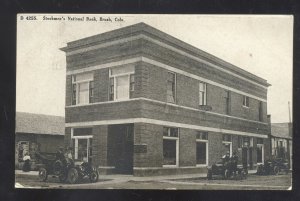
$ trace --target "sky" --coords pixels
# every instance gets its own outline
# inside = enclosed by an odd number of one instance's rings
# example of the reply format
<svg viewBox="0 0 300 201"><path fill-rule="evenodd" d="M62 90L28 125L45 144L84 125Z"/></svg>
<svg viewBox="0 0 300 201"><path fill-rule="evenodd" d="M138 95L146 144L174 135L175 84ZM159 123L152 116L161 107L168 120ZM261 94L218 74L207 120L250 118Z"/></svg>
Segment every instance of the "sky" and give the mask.
<svg viewBox="0 0 300 201"><path fill-rule="evenodd" d="M187 43L216 56L249 72L265 79L272 85L268 89L268 106L267 111L271 116L272 123L289 122L288 102L290 102L292 116L292 93L293 61L293 16L284 15L270 16L248 15L122 15L64 15L42 14L35 15L37 20L28 20L26 15L18 15L17 28L17 56L16 111L63 116L65 115L65 94L66 60L65 53L58 49L66 46L68 42L141 22L146 23ZM67 17L88 17L96 17L97 21L69 21ZM43 20L44 16L49 17L64 17L64 21ZM100 17L107 18L108 16L113 20L109 22L99 21ZM115 21L115 18L122 18L124 21Z"/></svg>

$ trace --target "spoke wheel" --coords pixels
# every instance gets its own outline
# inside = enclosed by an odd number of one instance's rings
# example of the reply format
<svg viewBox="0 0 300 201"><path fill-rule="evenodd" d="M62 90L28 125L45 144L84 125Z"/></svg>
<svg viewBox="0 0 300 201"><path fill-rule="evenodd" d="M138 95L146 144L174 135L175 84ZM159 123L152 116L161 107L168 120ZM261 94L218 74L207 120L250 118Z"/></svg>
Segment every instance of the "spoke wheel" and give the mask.
<svg viewBox="0 0 300 201"><path fill-rule="evenodd" d="M278 166L274 166L273 171L275 175L278 175L279 173L279 167Z"/></svg>
<svg viewBox="0 0 300 201"><path fill-rule="evenodd" d="M47 174L47 170L44 168L40 168L39 171L39 177L40 181L46 181L48 176Z"/></svg>
<svg viewBox="0 0 300 201"><path fill-rule="evenodd" d="M64 174L59 175L59 178L60 182L66 182L67 178L67 174L66 173L62 173Z"/></svg>
<svg viewBox="0 0 300 201"><path fill-rule="evenodd" d="M224 179L229 179L230 174L229 176L229 170L227 169L225 169L224 174Z"/></svg>
<svg viewBox="0 0 300 201"><path fill-rule="evenodd" d="M96 181L97 183L98 179L99 176L97 171L93 171L90 175L90 177L89 177L91 182L95 183Z"/></svg>
<svg viewBox="0 0 300 201"><path fill-rule="evenodd" d="M66 178L68 178L68 182L72 184L75 184L78 180L79 177L77 169L73 168L71 168L68 173L68 177Z"/></svg>

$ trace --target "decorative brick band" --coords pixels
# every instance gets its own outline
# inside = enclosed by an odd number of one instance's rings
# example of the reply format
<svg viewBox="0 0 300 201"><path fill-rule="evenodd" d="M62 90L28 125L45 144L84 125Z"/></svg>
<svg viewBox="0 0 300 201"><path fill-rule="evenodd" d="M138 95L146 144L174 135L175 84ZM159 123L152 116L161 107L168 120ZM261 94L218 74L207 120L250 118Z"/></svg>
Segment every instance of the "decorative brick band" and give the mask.
<svg viewBox="0 0 300 201"><path fill-rule="evenodd" d="M100 125L109 125L118 124L139 123L146 123L160 125L172 127L188 128L189 129L202 130L220 133L224 133L228 134L239 135L257 137L264 138L268 138L268 136L269 135L246 132L231 130L219 128L200 126L196 125L179 123L167 121L158 120L145 118L131 118L127 119L109 120L96 121L82 122L67 123L66 122L65 127L84 127Z"/></svg>

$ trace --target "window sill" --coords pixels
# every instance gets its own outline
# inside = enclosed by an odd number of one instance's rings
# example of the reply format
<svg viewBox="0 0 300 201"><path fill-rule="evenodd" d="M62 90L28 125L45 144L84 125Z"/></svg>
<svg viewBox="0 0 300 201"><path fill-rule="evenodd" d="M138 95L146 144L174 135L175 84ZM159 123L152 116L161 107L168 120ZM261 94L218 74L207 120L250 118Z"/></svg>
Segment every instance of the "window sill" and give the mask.
<svg viewBox="0 0 300 201"><path fill-rule="evenodd" d="M163 165L163 168L173 168L180 167L178 165Z"/></svg>
<svg viewBox="0 0 300 201"><path fill-rule="evenodd" d="M243 105L242 106L243 108L248 109L251 107Z"/></svg>
<svg viewBox="0 0 300 201"><path fill-rule="evenodd" d="M207 167L209 165L205 164L196 164L196 167Z"/></svg>

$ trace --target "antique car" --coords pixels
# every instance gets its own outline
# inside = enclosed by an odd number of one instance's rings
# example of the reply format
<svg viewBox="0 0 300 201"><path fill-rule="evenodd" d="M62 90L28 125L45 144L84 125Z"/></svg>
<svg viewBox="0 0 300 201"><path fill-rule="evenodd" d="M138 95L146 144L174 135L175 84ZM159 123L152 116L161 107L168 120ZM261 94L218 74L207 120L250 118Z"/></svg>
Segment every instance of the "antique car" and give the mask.
<svg viewBox="0 0 300 201"><path fill-rule="evenodd" d="M57 154L54 156L47 156L42 154L38 152L36 152L36 157L42 164L39 165L39 173L38 173L40 181L46 181L48 177L48 175L52 175L58 177L61 182L66 182L68 174L68 171L75 165L70 161L66 160L63 154Z"/></svg>
<svg viewBox="0 0 300 201"><path fill-rule="evenodd" d="M90 182L97 182L99 177L99 174L96 168L91 165L90 163L86 162L75 162L75 166L69 170L68 175L68 179L69 183L73 184L78 182L79 181L84 179L85 178L89 178Z"/></svg>
<svg viewBox="0 0 300 201"><path fill-rule="evenodd" d="M259 175L269 175L274 174L272 175L277 175L281 172L283 172L287 174L289 172L289 168L288 161L281 158L276 158L274 159L266 160L264 164L261 164L257 166L257 170L256 174Z"/></svg>
<svg viewBox="0 0 300 201"><path fill-rule="evenodd" d="M90 182L97 182L99 176L98 172L95 167L93 167L90 163L86 162L75 162L71 159L65 158L62 154L58 154L54 157L46 157L39 153L37 153L37 158L44 163L40 166L39 171L39 179L42 181L46 181L48 177L48 175L52 175L58 177L61 182L68 182L72 184L77 183L78 181L83 179L87 177L89 178Z"/></svg>
<svg viewBox="0 0 300 201"><path fill-rule="evenodd" d="M247 169L242 167L242 166L237 165L237 159L232 158L232 157L227 159L227 161L223 156L219 162L213 164L212 166L208 166L207 175L207 179L210 180L215 176L218 175L218 176L222 176L223 179L228 179L232 178L237 179L246 179L248 173Z"/></svg>

